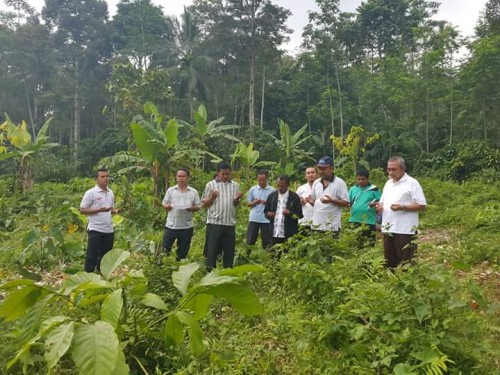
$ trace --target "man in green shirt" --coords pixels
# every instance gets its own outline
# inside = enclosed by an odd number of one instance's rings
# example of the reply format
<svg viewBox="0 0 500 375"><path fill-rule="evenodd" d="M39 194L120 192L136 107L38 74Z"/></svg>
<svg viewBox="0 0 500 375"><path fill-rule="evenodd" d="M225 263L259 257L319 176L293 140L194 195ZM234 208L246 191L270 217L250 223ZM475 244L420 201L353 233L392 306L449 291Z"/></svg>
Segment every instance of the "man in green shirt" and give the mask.
<svg viewBox="0 0 500 375"><path fill-rule="evenodd" d="M369 178L369 172L363 169L357 170L357 184L349 189L349 199L351 208L349 221L354 227L363 227L361 234L362 234L361 241L368 239L369 243L373 246L375 240L376 220L376 216L375 203L379 201L382 193L378 187L370 183Z"/></svg>

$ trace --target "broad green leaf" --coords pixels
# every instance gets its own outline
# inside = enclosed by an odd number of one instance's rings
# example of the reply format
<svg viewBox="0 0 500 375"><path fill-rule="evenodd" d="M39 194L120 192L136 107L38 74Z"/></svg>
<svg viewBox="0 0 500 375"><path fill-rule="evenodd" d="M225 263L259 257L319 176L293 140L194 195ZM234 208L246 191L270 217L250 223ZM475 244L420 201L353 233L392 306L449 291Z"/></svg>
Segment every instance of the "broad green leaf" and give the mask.
<svg viewBox="0 0 500 375"><path fill-rule="evenodd" d="M15 364L20 360L23 362L26 362L30 360L31 355L30 350L32 345L33 346L40 338L41 337L37 335L23 345L20 350L16 353L16 355L12 360L7 363L6 368L8 370Z"/></svg>
<svg viewBox="0 0 500 375"><path fill-rule="evenodd" d="M85 215L80 213L79 209L78 209L74 207L70 207L69 210L78 218L80 222L83 227L86 227L88 219L89 218Z"/></svg>
<svg viewBox="0 0 500 375"><path fill-rule="evenodd" d="M103 301L108 297L109 293L108 291L104 291L103 290L104 294L102 294L86 296L83 298L79 298L78 303L78 307L83 307L102 302Z"/></svg>
<svg viewBox="0 0 500 375"><path fill-rule="evenodd" d="M130 253L117 248L112 250L105 254L101 261L100 268L101 266L101 272L105 279L109 279L112 272L124 261L130 256Z"/></svg>
<svg viewBox="0 0 500 375"><path fill-rule="evenodd" d="M418 373L419 372L414 372L415 368L415 367L409 364L405 363L398 363L394 368L394 375L417 375Z"/></svg>
<svg viewBox="0 0 500 375"><path fill-rule="evenodd" d="M74 289L75 292L78 291L92 290L99 289L108 289L113 288L116 286L114 284L105 280L99 280L97 281L90 281L81 284Z"/></svg>
<svg viewBox="0 0 500 375"><path fill-rule="evenodd" d="M1 317L8 321L16 319L20 317L40 299L46 295L48 291L36 285L29 285L22 288L9 294L5 300L0 305L0 317Z"/></svg>
<svg viewBox="0 0 500 375"><path fill-rule="evenodd" d="M206 108L202 103L198 108L197 112L194 114L198 114L202 119L206 121L208 116Z"/></svg>
<svg viewBox="0 0 500 375"><path fill-rule="evenodd" d="M175 346L179 345L182 341L184 336L184 327L176 314L171 314L168 318L165 327L165 341L167 345L171 345Z"/></svg>
<svg viewBox="0 0 500 375"><path fill-rule="evenodd" d="M192 263L180 266L178 271L172 271L172 280L174 285L181 294L184 295L187 293L189 283L193 274L199 269L199 265L196 263Z"/></svg>
<svg viewBox="0 0 500 375"><path fill-rule="evenodd" d="M64 290L64 294L67 295L71 293L75 289L81 285L90 281L101 281L102 277L94 273L80 272L69 276L65 281L63 285Z"/></svg>
<svg viewBox="0 0 500 375"><path fill-rule="evenodd" d="M224 275L237 276L243 275L247 273L262 272L266 270L266 268L260 265L252 264L246 264L232 268L227 268L220 271L219 272L220 275Z"/></svg>
<svg viewBox="0 0 500 375"><path fill-rule="evenodd" d="M34 285L34 281L33 280L23 279L16 279L18 280L13 280L0 285L0 289L3 289L8 290L13 288L17 288L19 286Z"/></svg>
<svg viewBox="0 0 500 375"><path fill-rule="evenodd" d="M130 373L130 369L127 363L126 362L125 357L122 350L119 350L118 355L118 357L116 365L112 373L112 375L127 375Z"/></svg>
<svg viewBox="0 0 500 375"><path fill-rule="evenodd" d="M420 300L416 300L413 304L413 307L415 311L419 323L422 323L423 320L430 316L432 312L431 310L424 301Z"/></svg>
<svg viewBox="0 0 500 375"><path fill-rule="evenodd" d="M213 299L212 295L201 293L197 293L194 298L189 298L188 302L184 306L183 304L183 309L189 310L193 313L193 317L195 320L199 320L204 317L207 313L210 305ZM188 295L185 297L189 297L189 293Z"/></svg>
<svg viewBox="0 0 500 375"><path fill-rule="evenodd" d="M44 336L53 329L61 324L70 320L70 318L65 316L54 316L44 320L40 326L40 328L39 332L40 336Z"/></svg>
<svg viewBox="0 0 500 375"><path fill-rule="evenodd" d="M47 305L54 296L55 295L51 294L37 301L27 312L25 317L22 321L20 327L19 342L23 343L29 340L35 333L39 331L43 315L46 311Z"/></svg>
<svg viewBox="0 0 500 375"><path fill-rule="evenodd" d="M113 292L107 296L103 303L101 307L101 319L111 324L115 329L118 325L122 310L123 304L122 289L118 289Z"/></svg>
<svg viewBox="0 0 500 375"><path fill-rule="evenodd" d="M123 216L116 214L112 216L112 219L113 227L115 227L115 228L124 222L125 218Z"/></svg>
<svg viewBox="0 0 500 375"><path fill-rule="evenodd" d="M82 325L76 328L73 339L71 349L72 358L81 374L90 375L105 375L112 374L118 359L118 354L120 350L118 338L113 328L109 323L101 321L96 321L95 324L88 324Z"/></svg>
<svg viewBox="0 0 500 375"><path fill-rule="evenodd" d="M169 148L177 144L178 140L178 136L179 126L178 122L174 119L170 119L166 124L164 133L166 138L167 147Z"/></svg>
<svg viewBox="0 0 500 375"><path fill-rule="evenodd" d="M145 305L160 310L168 311L168 307L165 303L161 298L161 297L155 294L151 293L146 293L143 298L141 302Z"/></svg>
<svg viewBox="0 0 500 375"><path fill-rule="evenodd" d="M34 228L25 233L25 234L22 239L22 247L25 248L26 248L31 245L37 241L40 235L40 231L38 229Z"/></svg>
<svg viewBox="0 0 500 375"><path fill-rule="evenodd" d="M197 321L191 316L187 313L182 311L175 313L179 319L183 324L187 325L189 329L188 331L190 338L189 346L191 351L195 356L199 356L203 353L205 349L203 341L203 334L199 325Z"/></svg>
<svg viewBox="0 0 500 375"><path fill-rule="evenodd" d="M239 284L221 284L204 290L204 292L224 299L230 303L239 312L248 315L257 315L262 313L262 307L255 293L247 286Z"/></svg>
<svg viewBox="0 0 500 375"><path fill-rule="evenodd" d="M218 271L212 271L204 276L200 281L197 286L197 287L218 285L226 283L233 283L238 280L237 279L236 277L230 276L221 275Z"/></svg>
<svg viewBox="0 0 500 375"><path fill-rule="evenodd" d="M62 356L66 353L69 348L71 344L74 333L74 323L75 322L71 321L64 324L60 325L51 331L49 335L45 341L45 350L44 357L47 362L49 369L54 367Z"/></svg>

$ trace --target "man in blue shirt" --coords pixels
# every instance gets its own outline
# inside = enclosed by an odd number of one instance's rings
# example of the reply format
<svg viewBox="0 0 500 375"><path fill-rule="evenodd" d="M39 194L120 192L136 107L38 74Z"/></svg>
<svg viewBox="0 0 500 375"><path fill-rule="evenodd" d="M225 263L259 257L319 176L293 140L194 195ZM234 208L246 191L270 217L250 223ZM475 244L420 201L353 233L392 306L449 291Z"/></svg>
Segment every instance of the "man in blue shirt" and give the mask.
<svg viewBox="0 0 500 375"><path fill-rule="evenodd" d="M264 249L268 249L271 244L271 238L270 221L265 217L264 208L269 194L275 190L275 189L268 184L268 172L264 170L259 170L257 173L257 184L250 189L247 196L247 205L251 208L249 216L249 220L247 232L247 239L246 241L247 245L255 245L260 230L262 245Z"/></svg>

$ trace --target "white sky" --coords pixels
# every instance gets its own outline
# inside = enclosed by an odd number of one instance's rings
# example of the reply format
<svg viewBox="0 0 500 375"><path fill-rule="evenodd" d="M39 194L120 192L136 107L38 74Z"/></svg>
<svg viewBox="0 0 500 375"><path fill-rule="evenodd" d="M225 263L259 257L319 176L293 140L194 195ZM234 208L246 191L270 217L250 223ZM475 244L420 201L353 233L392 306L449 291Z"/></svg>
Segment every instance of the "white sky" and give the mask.
<svg viewBox="0 0 500 375"><path fill-rule="evenodd" d="M480 13L483 10L487 0L435 0L441 3L437 19L445 20L458 27L463 36L472 36ZM308 11L317 9L316 4L314 0L273 0L274 3L291 10L292 14L289 18L288 25L294 31L291 36L291 40L287 47L291 52L300 44L301 40L302 28L308 23ZM162 6L165 14L172 15L178 15L182 13L183 7L191 4L193 0L153 0L154 3ZM361 4L362 0L340 0L340 7L342 11L346 11L353 12ZM26 1L39 10L44 6L44 0L28 0ZM110 14L113 14L116 10L116 5L120 0L107 0ZM2 0L0 0L0 10L5 8Z"/></svg>

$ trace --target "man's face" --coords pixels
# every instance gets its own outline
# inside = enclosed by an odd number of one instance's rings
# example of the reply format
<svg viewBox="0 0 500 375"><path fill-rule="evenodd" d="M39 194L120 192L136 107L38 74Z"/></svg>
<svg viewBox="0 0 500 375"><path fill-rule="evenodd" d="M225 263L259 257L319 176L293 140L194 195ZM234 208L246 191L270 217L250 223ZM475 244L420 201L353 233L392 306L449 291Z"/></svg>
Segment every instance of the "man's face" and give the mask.
<svg viewBox="0 0 500 375"><path fill-rule="evenodd" d="M262 175L258 175L257 177L257 181L258 185L262 188L264 188L266 187L268 183L268 179L266 175L264 174Z"/></svg>
<svg viewBox="0 0 500 375"><path fill-rule="evenodd" d="M109 182L109 173L107 172L101 171L97 173L96 181L97 185L102 188L106 188L108 186Z"/></svg>
<svg viewBox="0 0 500 375"><path fill-rule="evenodd" d="M310 183L315 181L314 180L317 178L317 173L315 168L311 167L306 169L305 174L306 181Z"/></svg>
<svg viewBox="0 0 500 375"><path fill-rule="evenodd" d="M369 182L369 180L366 176L362 176L358 175L357 178L357 182L358 186L363 187L367 186Z"/></svg>
<svg viewBox="0 0 500 375"><path fill-rule="evenodd" d="M278 179L276 183L278 191L282 194L287 192L289 186L287 182L284 180Z"/></svg>
<svg viewBox="0 0 500 375"><path fill-rule="evenodd" d="M179 170L176 175L176 182L180 185L185 185L188 183L189 179L189 178L186 172L182 170Z"/></svg>
<svg viewBox="0 0 500 375"><path fill-rule="evenodd" d="M231 169L220 169L218 172L218 176L220 181L223 182L228 182L231 178Z"/></svg>
<svg viewBox="0 0 500 375"><path fill-rule="evenodd" d="M401 167L400 163L395 161L391 161L393 162L388 162L387 167L387 172L389 177L396 181L400 180L403 176L405 174L405 170Z"/></svg>
<svg viewBox="0 0 500 375"><path fill-rule="evenodd" d="M333 174L333 167L331 166L318 166L320 176L324 179L331 179L331 178Z"/></svg>

